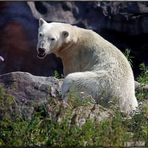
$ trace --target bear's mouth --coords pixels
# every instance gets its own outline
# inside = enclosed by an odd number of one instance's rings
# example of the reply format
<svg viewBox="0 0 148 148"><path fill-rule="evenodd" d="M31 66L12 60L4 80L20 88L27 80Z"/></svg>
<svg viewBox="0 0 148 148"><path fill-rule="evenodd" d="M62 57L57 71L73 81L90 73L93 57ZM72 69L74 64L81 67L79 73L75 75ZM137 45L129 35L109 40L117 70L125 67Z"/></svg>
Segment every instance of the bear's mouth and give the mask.
<svg viewBox="0 0 148 148"><path fill-rule="evenodd" d="M37 57L41 59L43 59L46 55L45 49L39 48L38 51Z"/></svg>
<svg viewBox="0 0 148 148"><path fill-rule="evenodd" d="M39 58L43 58L47 55L44 53L38 53L37 57L38 56Z"/></svg>

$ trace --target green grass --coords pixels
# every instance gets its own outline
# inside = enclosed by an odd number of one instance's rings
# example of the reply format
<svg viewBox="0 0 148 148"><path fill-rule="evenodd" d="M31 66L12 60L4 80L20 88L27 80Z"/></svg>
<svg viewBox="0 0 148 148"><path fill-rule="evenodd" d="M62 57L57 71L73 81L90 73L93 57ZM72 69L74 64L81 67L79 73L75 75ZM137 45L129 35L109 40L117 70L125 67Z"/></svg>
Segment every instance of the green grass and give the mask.
<svg viewBox="0 0 148 148"><path fill-rule="evenodd" d="M146 105L140 107L140 112L137 112L131 119L127 119L123 118L121 113L117 109L113 118L106 119L101 121L102 122L93 121L89 119L81 126L76 125L71 123L71 115L73 107L65 109L65 115L62 121L58 122L52 118L48 113L47 106L44 105L39 107L34 113L31 119L25 119L19 115L15 114L15 119L13 115L13 119L6 115L1 117L0 126L0 145L7 146L32 146L36 145L57 146L64 146L62 147L69 146L124 146L126 142L131 141L145 141L147 145L147 133L148 129L147 125L147 121L146 119L148 114L148 110ZM1 96L6 95L2 90ZM59 111L56 107L54 111ZM9 108L10 102L6 108ZM75 109L77 107L74 105ZM2 112L5 110L1 111Z"/></svg>
<svg viewBox="0 0 148 148"><path fill-rule="evenodd" d="M19 118L13 121L4 119L0 123L0 145L11 146L25 146L38 145L59 146L63 147L68 146L123 146L126 141L147 141L147 125L145 116L146 112L144 111L141 113L135 115L132 119L124 120L123 119L120 114L116 114L113 119L106 119L99 123L93 122L89 120L79 128L77 125L70 125L68 119L66 119L59 123L51 120L48 116L43 118L40 113L35 113L31 120L23 120Z"/></svg>

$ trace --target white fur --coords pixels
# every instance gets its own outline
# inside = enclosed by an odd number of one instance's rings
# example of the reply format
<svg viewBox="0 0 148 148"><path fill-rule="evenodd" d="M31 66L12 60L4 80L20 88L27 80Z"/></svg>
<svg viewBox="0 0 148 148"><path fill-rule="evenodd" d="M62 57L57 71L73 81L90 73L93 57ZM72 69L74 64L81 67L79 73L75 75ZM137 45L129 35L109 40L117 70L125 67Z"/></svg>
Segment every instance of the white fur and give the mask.
<svg viewBox="0 0 148 148"><path fill-rule="evenodd" d="M39 27L39 32L42 32L44 35L44 37L38 39L38 49L40 46L40 41L45 40L46 55L51 53L55 53L59 57L61 58L63 63L64 69L65 78L62 87L62 92L63 98L66 98L67 93L73 89L78 96L82 91L85 94L91 95L96 101L98 104L103 99L107 107L109 103L115 99L117 104L120 108L120 110L128 114L135 110L138 105L137 98L136 100L135 93L134 78L133 73L131 67L129 63L123 54L113 45L96 33L90 30L84 29L74 26L68 24L60 23L49 23L45 22ZM70 34L65 38L61 35L63 31L66 31ZM52 36L56 39L53 43L47 40L47 38Z"/></svg>

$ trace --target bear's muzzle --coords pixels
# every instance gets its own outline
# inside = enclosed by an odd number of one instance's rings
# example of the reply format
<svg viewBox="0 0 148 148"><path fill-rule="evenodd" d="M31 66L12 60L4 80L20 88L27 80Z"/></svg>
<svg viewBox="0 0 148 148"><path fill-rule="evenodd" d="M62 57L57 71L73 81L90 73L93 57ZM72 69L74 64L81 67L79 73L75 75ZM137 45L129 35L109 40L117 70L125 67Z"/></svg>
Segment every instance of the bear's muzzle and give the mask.
<svg viewBox="0 0 148 148"><path fill-rule="evenodd" d="M46 49L42 48L38 48L37 52L38 50L38 54L37 57L41 59L43 59L46 55L46 51L45 53Z"/></svg>

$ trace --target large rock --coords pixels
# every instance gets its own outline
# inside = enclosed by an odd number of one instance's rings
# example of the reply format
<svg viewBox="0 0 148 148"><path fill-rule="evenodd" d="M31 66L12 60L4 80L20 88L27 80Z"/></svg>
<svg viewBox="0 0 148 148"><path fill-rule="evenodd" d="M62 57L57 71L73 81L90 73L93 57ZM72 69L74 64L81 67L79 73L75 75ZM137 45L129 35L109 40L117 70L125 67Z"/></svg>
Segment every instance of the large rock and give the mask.
<svg viewBox="0 0 148 148"><path fill-rule="evenodd" d="M53 97L58 97L58 96L60 92L60 85L62 81L52 77L44 77L34 76L29 73L23 72L11 72L13 73L8 73L0 76L0 86L5 89L4 90L7 95L6 94L6 98L8 98L8 95L13 97L13 100L16 104L14 108L16 108L15 109L17 113L19 109L24 115L26 117L28 116L30 119L32 112L33 114L34 108L35 108L45 103L45 104Z"/></svg>
<svg viewBox="0 0 148 148"><path fill-rule="evenodd" d="M5 88L7 93L13 96L18 100L16 101L20 104L22 103L24 104L32 101L33 102L38 104L44 102L46 103L49 98L53 96L53 97L57 97L59 95L60 91L60 84L63 82L53 77L47 77L33 76L32 74L25 72L12 72L6 74L0 75L0 84Z"/></svg>
<svg viewBox="0 0 148 148"><path fill-rule="evenodd" d="M0 84L1 88L0 90L1 96L0 103L2 104L2 98L4 101L5 105L0 106L0 118L2 118L7 115L8 116L9 114L11 118L15 117L14 113L18 114L26 118L31 118L34 111L36 111L42 106L44 106L48 114L52 119L60 122L62 119L66 117L66 112L68 107L72 112L71 117L71 122L81 125L88 119L96 120L100 121L105 118L111 117L112 115L111 111L102 107L99 105L94 104L89 101L84 103L82 102L78 103L76 99L74 102L75 97L72 97L73 100L68 102L69 103L65 106L63 102L60 98L60 90L62 82L62 79L57 79L53 77L45 77L35 76L29 73L23 72L11 72L13 73L9 73L2 75L0 75ZM8 102L10 101L11 103Z"/></svg>

